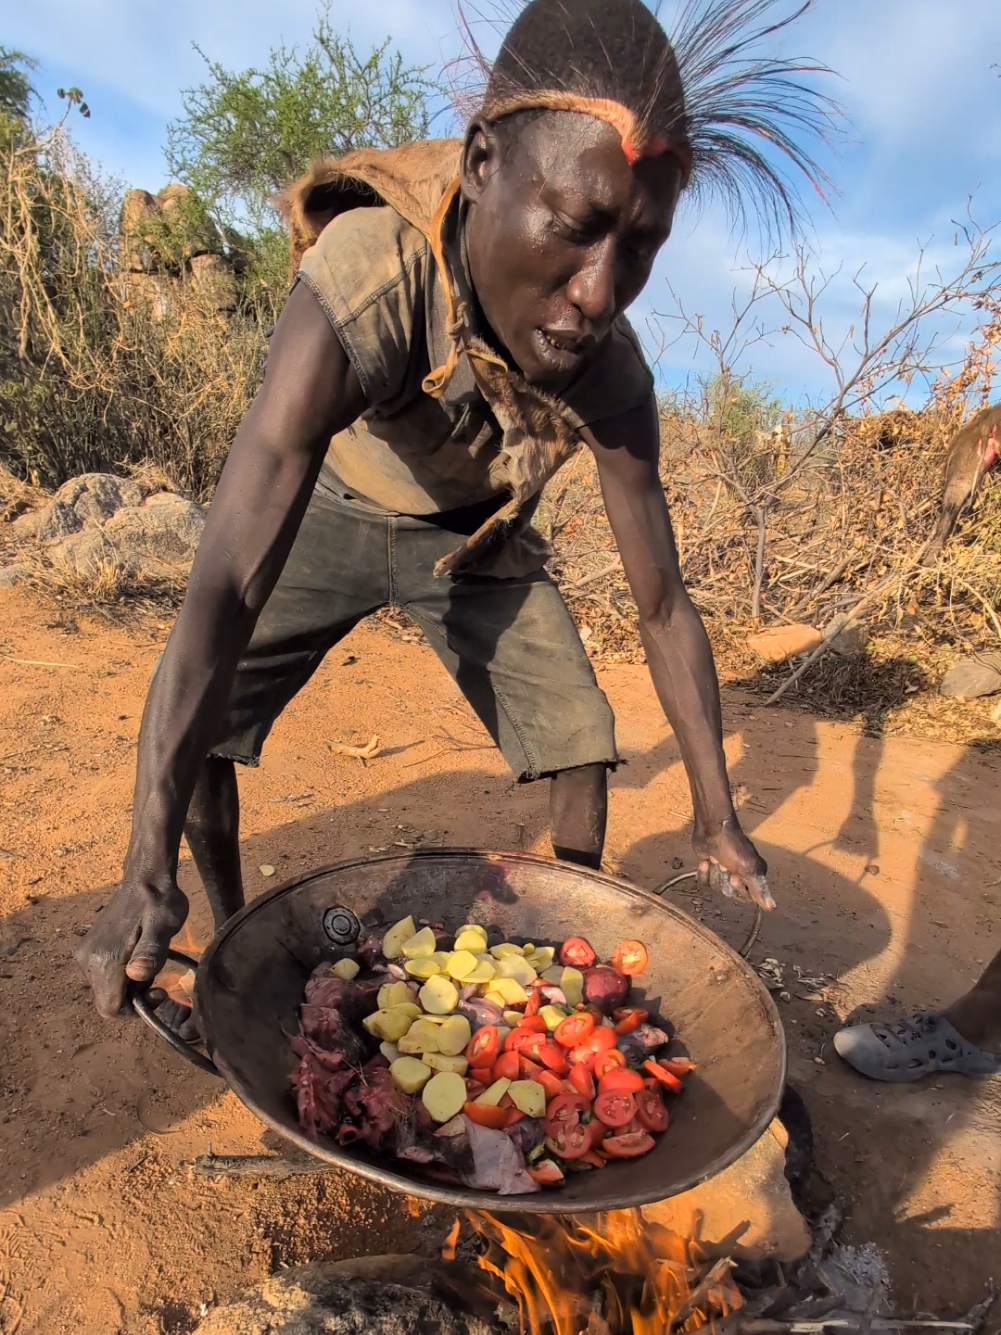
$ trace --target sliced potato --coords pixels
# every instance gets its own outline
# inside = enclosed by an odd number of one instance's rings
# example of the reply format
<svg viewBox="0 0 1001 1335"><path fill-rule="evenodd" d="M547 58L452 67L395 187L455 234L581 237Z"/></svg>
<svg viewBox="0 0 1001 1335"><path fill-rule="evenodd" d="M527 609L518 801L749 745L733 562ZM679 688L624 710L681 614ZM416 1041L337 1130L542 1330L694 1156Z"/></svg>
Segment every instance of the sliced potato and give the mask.
<svg viewBox="0 0 1001 1335"><path fill-rule="evenodd" d="M483 1104L497 1105L512 1085L512 1081L506 1078L502 1078L495 1081L481 1094L477 1098L475 1102Z"/></svg>
<svg viewBox="0 0 1001 1335"><path fill-rule="evenodd" d="M415 1094L421 1091L432 1077L434 1073L430 1067L413 1056L402 1056L392 1063L390 1067L390 1072L395 1082L408 1094Z"/></svg>
<svg viewBox="0 0 1001 1335"><path fill-rule="evenodd" d="M380 1043L380 1052L391 1064L399 1058L400 1054L397 1044L385 1041Z"/></svg>
<svg viewBox="0 0 1001 1335"><path fill-rule="evenodd" d="M401 1053L412 1055L416 1053L435 1052L440 1051L439 1037L440 1027L422 1018L414 1021L407 1033L399 1041L399 1046Z"/></svg>
<svg viewBox="0 0 1001 1335"><path fill-rule="evenodd" d="M523 1016L521 1012L513 1010L503 1010L503 1017L504 1023L514 1028L522 1020Z"/></svg>
<svg viewBox="0 0 1001 1335"><path fill-rule="evenodd" d="M471 984L480 984L488 982L495 976L495 964L490 958L477 960L476 968L465 981Z"/></svg>
<svg viewBox="0 0 1001 1335"><path fill-rule="evenodd" d="M487 946L487 934L483 929L467 925L461 928L456 936L454 946L455 951L466 950L476 955L486 950Z"/></svg>
<svg viewBox="0 0 1001 1335"><path fill-rule="evenodd" d="M541 971L541 975L546 983L559 987L562 982L562 976L564 971L564 967L560 965L553 965Z"/></svg>
<svg viewBox="0 0 1001 1335"><path fill-rule="evenodd" d="M501 1047L505 1039L512 1031L512 1026L502 1025L496 1026L498 1034L498 1043Z"/></svg>
<svg viewBox="0 0 1001 1335"><path fill-rule="evenodd" d="M522 956L524 953L523 947L509 942L505 942L491 948L490 952L496 960L502 960L507 957L514 955Z"/></svg>
<svg viewBox="0 0 1001 1335"><path fill-rule="evenodd" d="M568 1005L574 1007L582 1002L584 998L584 978L582 972L569 966L562 969L561 980L559 984L566 997Z"/></svg>
<svg viewBox="0 0 1001 1335"><path fill-rule="evenodd" d="M545 1021L548 1031L552 1032L567 1016L567 1012L565 1008L551 1005L544 1005L539 1012L540 1017Z"/></svg>
<svg viewBox="0 0 1001 1335"><path fill-rule="evenodd" d="M456 950L450 954L446 968L448 975L457 981L465 983L478 967L478 962L474 953L467 950Z"/></svg>
<svg viewBox="0 0 1001 1335"><path fill-rule="evenodd" d="M488 999L495 1000L503 1007L521 1005L527 1002L528 996L523 986L513 978L498 977L493 979L487 986L485 994Z"/></svg>
<svg viewBox="0 0 1001 1335"><path fill-rule="evenodd" d="M468 1069L468 1061L464 1055L448 1055L441 1053L426 1053L423 1059L427 1065L438 1071L452 1072L461 1076L466 1076Z"/></svg>
<svg viewBox="0 0 1001 1335"><path fill-rule="evenodd" d="M434 932L430 927L424 927L418 931L405 941L401 948L403 955L409 959L431 955L436 951L437 943Z"/></svg>
<svg viewBox="0 0 1001 1335"><path fill-rule="evenodd" d="M365 1018L363 1025L368 1032L383 1041L398 1043L409 1030L420 1012L419 1007L408 1005L398 1005L384 1010L380 1010Z"/></svg>
<svg viewBox="0 0 1001 1335"><path fill-rule="evenodd" d="M537 1118L544 1118L546 1114L546 1096L544 1087L536 1081L530 1080L519 1080L511 1083L508 1092L516 1108L530 1117Z"/></svg>
<svg viewBox="0 0 1001 1335"><path fill-rule="evenodd" d="M537 972L523 956L512 955L498 961L496 973L499 978L513 978L523 986L527 987L538 978Z"/></svg>
<svg viewBox="0 0 1001 1335"><path fill-rule="evenodd" d="M445 951L437 950L429 957L439 964L442 972L447 972L448 961L452 953L451 951L443 950Z"/></svg>
<svg viewBox="0 0 1001 1335"><path fill-rule="evenodd" d="M403 944L414 935L416 928L413 917L409 915L402 919L388 930L383 939L383 953L385 957L391 959L399 957L402 953Z"/></svg>
<svg viewBox="0 0 1001 1335"><path fill-rule="evenodd" d="M419 997L423 1009L431 1014L446 1015L454 1011L459 999L458 990L450 980L442 976L436 976L429 979L420 990Z"/></svg>
<svg viewBox="0 0 1001 1335"><path fill-rule="evenodd" d="M450 1017L446 1014L438 1015L427 1012L422 1012L420 1018L429 1023L440 1027Z"/></svg>
<svg viewBox="0 0 1001 1335"><path fill-rule="evenodd" d="M346 981L352 980L360 971L360 965L356 960L348 958L344 958L337 961L332 967L331 972L336 976Z"/></svg>
<svg viewBox="0 0 1001 1335"><path fill-rule="evenodd" d="M526 957L539 974L543 973L552 966L555 955L555 947L536 946L535 950L529 954L526 949Z"/></svg>
<svg viewBox="0 0 1001 1335"><path fill-rule="evenodd" d="M463 1052L471 1039L471 1027L468 1019L463 1015L452 1015L442 1024L438 1027L438 1050L445 1055L455 1056Z"/></svg>
<svg viewBox="0 0 1001 1335"><path fill-rule="evenodd" d="M449 1121L461 1111L466 1101L467 1094L465 1082L462 1076L453 1072L438 1072L423 1086L422 1101L428 1112L435 1121L442 1124Z"/></svg>
<svg viewBox="0 0 1001 1335"><path fill-rule="evenodd" d="M404 968L407 973L416 978L425 981L431 977L443 973L440 965L430 956L407 959Z"/></svg>
<svg viewBox="0 0 1001 1335"><path fill-rule="evenodd" d="M377 1004L380 1009L387 1009L394 1005L401 1004L414 1003L416 996L416 988L402 981L395 981L383 985L379 990L377 998Z"/></svg>

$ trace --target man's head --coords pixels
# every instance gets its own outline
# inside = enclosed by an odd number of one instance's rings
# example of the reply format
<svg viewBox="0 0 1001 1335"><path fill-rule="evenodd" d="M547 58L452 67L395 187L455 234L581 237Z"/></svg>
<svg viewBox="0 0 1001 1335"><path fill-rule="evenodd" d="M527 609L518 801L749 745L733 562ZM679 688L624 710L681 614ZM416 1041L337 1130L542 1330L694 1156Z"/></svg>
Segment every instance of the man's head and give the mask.
<svg viewBox="0 0 1001 1335"><path fill-rule="evenodd" d="M674 45L642 0L529 0L505 38L490 74L480 112L468 126L462 162L462 193L468 207L466 237L472 280L483 315L502 348L529 379L558 391L647 282L657 252L670 233L679 197L690 181L718 189L740 213L744 195L792 218L792 199L781 173L758 152L752 137L764 137L816 183L819 172L785 127L818 129L824 118L823 100L788 77L809 65L749 58L746 49L784 23L756 29L750 25L780 0L692 0Z"/></svg>

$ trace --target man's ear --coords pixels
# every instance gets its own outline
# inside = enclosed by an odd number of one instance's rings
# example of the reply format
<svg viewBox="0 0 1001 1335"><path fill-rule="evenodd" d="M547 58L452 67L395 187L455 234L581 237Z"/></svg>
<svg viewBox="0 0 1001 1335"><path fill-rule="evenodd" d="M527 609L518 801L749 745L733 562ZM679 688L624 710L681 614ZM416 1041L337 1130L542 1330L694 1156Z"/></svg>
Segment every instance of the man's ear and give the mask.
<svg viewBox="0 0 1001 1335"><path fill-rule="evenodd" d="M466 131L461 164L461 185L464 198L471 202L476 201L482 194L490 178L498 167L501 157L501 147L494 126L483 118L477 117L471 121Z"/></svg>

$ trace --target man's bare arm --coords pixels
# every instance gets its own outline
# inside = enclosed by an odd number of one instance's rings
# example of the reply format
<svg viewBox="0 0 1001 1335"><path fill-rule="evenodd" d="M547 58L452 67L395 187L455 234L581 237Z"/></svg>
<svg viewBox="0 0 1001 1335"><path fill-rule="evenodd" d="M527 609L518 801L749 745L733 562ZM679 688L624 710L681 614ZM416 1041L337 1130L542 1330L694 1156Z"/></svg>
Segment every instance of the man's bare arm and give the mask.
<svg viewBox="0 0 1001 1335"><path fill-rule="evenodd" d="M239 659L246 648L258 617L283 568L301 522L331 435L351 424L365 408L364 394L349 360L320 305L304 285L293 290L272 337L264 383L238 431L218 485L190 577L184 602L148 695L140 731L132 831L120 889L79 949L78 958L91 979L101 1013L116 1014L123 1004L126 976L147 982L161 965L170 938L185 919L188 904L175 882L181 833L194 786L228 699Z"/></svg>
<svg viewBox="0 0 1001 1335"><path fill-rule="evenodd" d="M722 722L718 682L711 649L702 621L684 587L668 509L658 472L660 423L652 396L649 403L620 417L593 426L583 434L596 459L608 517L639 613L640 631L655 689L678 741L692 789L695 822L694 846L701 859L700 876L705 883L727 871L730 889L769 909L774 906L765 881L766 864L739 826L732 802L722 743Z"/></svg>

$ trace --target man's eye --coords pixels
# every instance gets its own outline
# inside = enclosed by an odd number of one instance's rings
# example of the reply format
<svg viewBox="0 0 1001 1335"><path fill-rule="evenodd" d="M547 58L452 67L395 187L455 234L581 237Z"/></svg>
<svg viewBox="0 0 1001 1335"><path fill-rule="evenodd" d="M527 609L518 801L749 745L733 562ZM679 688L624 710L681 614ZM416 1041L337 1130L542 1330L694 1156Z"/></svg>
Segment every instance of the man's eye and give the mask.
<svg viewBox="0 0 1001 1335"><path fill-rule="evenodd" d="M588 228L564 215L553 214L551 220L551 228L558 235L565 239L578 244L586 244L591 238Z"/></svg>

